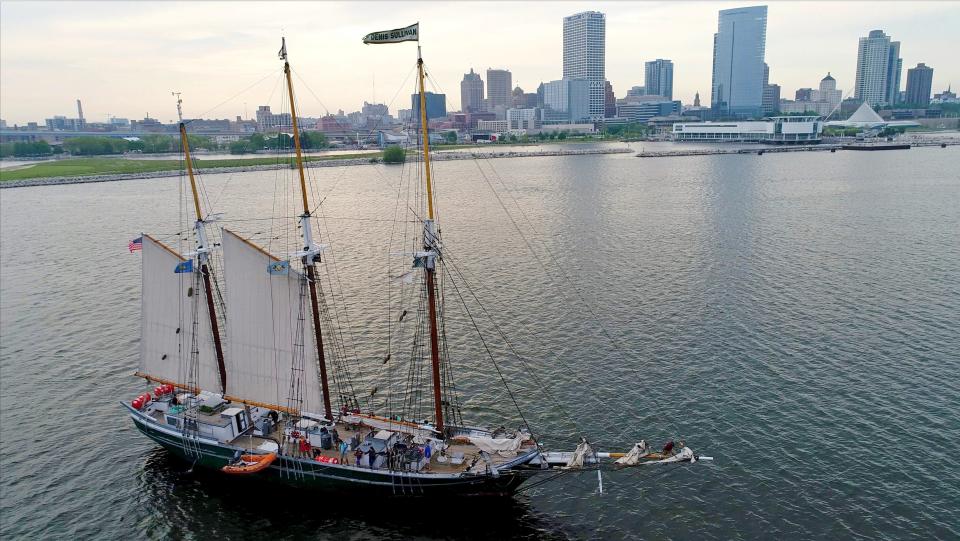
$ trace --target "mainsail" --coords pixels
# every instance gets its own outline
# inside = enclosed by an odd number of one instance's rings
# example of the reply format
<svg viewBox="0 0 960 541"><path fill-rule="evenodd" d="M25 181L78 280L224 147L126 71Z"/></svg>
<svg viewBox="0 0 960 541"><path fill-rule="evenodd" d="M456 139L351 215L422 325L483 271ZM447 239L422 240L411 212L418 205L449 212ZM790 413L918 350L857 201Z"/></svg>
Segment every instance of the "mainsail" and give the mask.
<svg viewBox="0 0 960 541"><path fill-rule="evenodd" d="M176 273L175 268L186 260L172 249L147 235L142 235L142 317L139 375L158 382L170 383L186 389L197 385L201 390L219 391L220 383L207 306L202 300L203 292L195 290L197 282L193 272ZM190 377L191 355L195 347L198 354L197 372L195 379Z"/></svg>
<svg viewBox="0 0 960 541"><path fill-rule="evenodd" d="M323 411L309 304L301 290L302 275L286 266L283 272L271 271L270 266L278 259L230 231L223 229L222 243L227 290L228 352L226 359L230 380L229 399L278 409L300 409L313 412Z"/></svg>

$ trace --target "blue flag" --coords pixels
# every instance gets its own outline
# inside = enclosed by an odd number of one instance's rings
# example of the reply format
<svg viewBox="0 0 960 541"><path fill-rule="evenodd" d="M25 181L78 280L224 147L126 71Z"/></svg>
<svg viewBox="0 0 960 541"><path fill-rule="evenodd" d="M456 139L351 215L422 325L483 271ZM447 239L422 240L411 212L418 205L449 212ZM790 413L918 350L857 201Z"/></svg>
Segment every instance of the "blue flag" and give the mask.
<svg viewBox="0 0 960 541"><path fill-rule="evenodd" d="M188 260L180 263L175 267L174 272L177 273L189 273L193 272L193 260Z"/></svg>
<svg viewBox="0 0 960 541"><path fill-rule="evenodd" d="M289 275L290 265L289 261L276 261L268 264L267 268L269 275Z"/></svg>

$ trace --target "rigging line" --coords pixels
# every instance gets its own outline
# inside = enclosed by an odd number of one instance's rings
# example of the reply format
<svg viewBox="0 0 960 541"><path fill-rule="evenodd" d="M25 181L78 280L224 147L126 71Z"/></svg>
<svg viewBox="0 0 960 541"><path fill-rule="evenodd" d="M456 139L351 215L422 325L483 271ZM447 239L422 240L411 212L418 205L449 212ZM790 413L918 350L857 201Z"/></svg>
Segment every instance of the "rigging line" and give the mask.
<svg viewBox="0 0 960 541"><path fill-rule="evenodd" d="M545 241L540 241L553 264L560 272L561 277L571 286L584 306L596 322L601 331L620 355L622 359L627 360L628 354L610 334L596 313L592 306L584 297L558 260ZM539 232L497 170L489 158L484 160L512 200L533 233L542 239L543 235ZM475 159L475 163L503 209L541 266L546 272L546 267L533 250L529 242L512 217L493 186L480 166L479 160ZM676 434L680 435L677 424L668 416L664 416L667 422ZM643 417L637 416L638 419L647 420L649 416ZM596 397L592 397L599 403L601 403Z"/></svg>
<svg viewBox="0 0 960 541"><path fill-rule="evenodd" d="M523 421L525 426L531 431L531 437L539 447L540 444L533 432L533 428L526 419L520 407L501 370L483 336L461 293L459 288L444 264L442 268L447 274L453 287L465 310L466 314L470 320L480 339L488 356L493 364L518 413Z"/></svg>
<svg viewBox="0 0 960 541"><path fill-rule="evenodd" d="M340 312L343 312L343 316L347 326L347 334L350 339L350 346L353 351L352 358L353 369L360 380L364 380L356 347L356 339L345 300L346 299L336 260L331 230L327 223L325 214L320 206L318 206L319 217L318 226L322 223L327 239L330 244L330 253L325 270L329 281L328 285L332 299L336 303L338 292L340 297L339 310L337 303L333 308L333 313L337 323L337 330L345 362L350 363L351 359L346 350L346 341L343 334L343 326L340 321ZM351 394L354 394L351 383ZM334 279L337 287L334 289Z"/></svg>
<svg viewBox="0 0 960 541"><path fill-rule="evenodd" d="M203 112L195 119L191 119L185 122L185 125L188 125L194 121L202 119L209 113L217 109L227 103L235 99L244 93L261 83L276 72L272 70L260 79L242 90L233 96L211 108Z"/></svg>
<svg viewBox="0 0 960 541"><path fill-rule="evenodd" d="M403 168L401 168L400 175L400 179L397 185L397 193L394 212L388 245L388 249L386 265L387 290L386 301L387 323L387 335L386 362L390 363L390 357L392 350L392 280L391 266L393 259L389 252L390 249L393 245L397 228L403 182ZM384 365L381 365L381 369L376 379L380 379ZM383 177L382 172L377 168L378 173ZM389 411L389 404L387 404L387 411Z"/></svg>
<svg viewBox="0 0 960 541"><path fill-rule="evenodd" d="M328 286L334 305L331 310L324 299L323 313L336 328L329 334L333 341L331 345L331 351L334 355L334 379L346 380L335 382L341 397L341 403L345 393L349 392L350 398L356 401L356 394L350 380L344 377L337 378L337 368L343 371L344 367L339 362L350 364L351 358L346 351L346 342L343 332L343 325L340 320L340 312L343 312L343 317L348 327L347 333L351 340L350 344L353 350L353 364L350 368L356 372L358 378L362 380L363 376L356 350L356 341L346 306L342 283L337 270L336 258L334 254L332 235L319 204L315 207L319 211L318 233L320 233L321 222L326 232L326 237L331 249L327 263L324 267L328 280ZM312 190L310 196L316 202L318 192L316 176L311 172L307 172ZM345 167L341 172L337 184L345 177ZM337 304L337 290L338 288L341 301ZM320 292L322 296L323 284L320 282ZM306 87L305 81L297 75ZM334 278L336 282L336 290L334 286ZM332 310L333 317L329 317Z"/></svg>
<svg viewBox="0 0 960 541"><path fill-rule="evenodd" d="M541 241L544 249L549 256L552 262L560 272L563 279L567 281L591 315L598 323L604 335L610 340L614 347L622 352L622 349L617 341L610 335L592 307L582 294L579 289L564 269L546 243ZM492 164L488 159L483 159L503 186L517 208L527 223L531 231L538 237L542 237L542 235L535 227L503 180ZM509 213L496 191L484 173L484 178L493 191L505 212ZM520 234L523 234L511 216L511 221ZM479 160L474 161L480 169Z"/></svg>
<svg viewBox="0 0 960 541"><path fill-rule="evenodd" d="M329 110L303 78L299 76L299 73L291 68L291 70L313 96L329 116ZM400 87L399 86L390 102L387 105L388 108L393 105L400 91L406 84L415 69L415 65L408 73ZM371 133L380 127L382 120L382 114L375 126L367 131ZM340 129L345 129L349 127L342 125L340 120L335 118L335 122Z"/></svg>
<svg viewBox="0 0 960 541"><path fill-rule="evenodd" d="M257 218L233 219L223 219L217 220L222 223L240 223L245 222L268 221L279 219L295 220L298 216L271 216L273 217ZM394 223L394 220L373 218L337 216L327 215L325 219L330 220L359 221ZM420 223L414 220L410 220L411 223ZM175 235L179 233L170 233L168 235Z"/></svg>
<svg viewBox="0 0 960 541"><path fill-rule="evenodd" d="M490 188L501 207L504 211L511 223L517 231L531 253L543 269L548 280L553 281L551 274L538 253L534 250L530 241L510 213L499 194L481 167L478 160L474 160L484 180ZM595 319L597 315L591 311L591 313ZM599 402L601 402L596 397L592 397ZM561 358L561 362L564 362Z"/></svg>
<svg viewBox="0 0 960 541"><path fill-rule="evenodd" d="M480 307L485 316L488 318L513 355L518 359L537 385L544 391L549 399L555 404L571 423L578 434L584 435L579 425L567 409L563 406L561 401L556 398L545 383L539 377L536 370L532 368L524 357L517 351L512 342L506 335L500 326L486 308L473 290L447 250L445 249L443 253L445 259L450 265L461 279L465 287Z"/></svg>

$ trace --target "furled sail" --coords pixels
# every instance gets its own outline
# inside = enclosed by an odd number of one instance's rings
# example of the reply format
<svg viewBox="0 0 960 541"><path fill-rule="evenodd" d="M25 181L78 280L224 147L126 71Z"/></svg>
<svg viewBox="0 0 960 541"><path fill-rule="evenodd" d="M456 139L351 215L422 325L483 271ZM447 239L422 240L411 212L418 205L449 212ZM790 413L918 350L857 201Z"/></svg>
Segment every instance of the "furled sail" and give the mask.
<svg viewBox="0 0 960 541"><path fill-rule="evenodd" d="M142 317L139 375L158 382L170 383L185 388L196 386L203 390L219 392L220 386L218 369L207 305L203 300L204 292L195 290L202 282L196 281L194 272L175 272L176 268L185 260L172 249L147 235L142 235ZM191 352L195 346L198 351L197 373L191 378Z"/></svg>
<svg viewBox="0 0 960 541"><path fill-rule="evenodd" d="M277 265L278 259L232 232L224 228L222 239L227 290L228 352L226 361L230 382L228 395L232 399L279 409L290 408L313 412L322 411L322 405L316 351L311 323L309 296L301 293L301 274L284 265ZM296 398L299 392L302 406Z"/></svg>

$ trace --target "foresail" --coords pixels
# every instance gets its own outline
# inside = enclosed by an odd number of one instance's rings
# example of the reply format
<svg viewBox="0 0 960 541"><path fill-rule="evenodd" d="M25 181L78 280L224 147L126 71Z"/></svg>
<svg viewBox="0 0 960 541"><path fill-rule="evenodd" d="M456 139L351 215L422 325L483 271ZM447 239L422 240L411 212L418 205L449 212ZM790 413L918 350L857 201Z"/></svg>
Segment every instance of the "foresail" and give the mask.
<svg viewBox="0 0 960 541"><path fill-rule="evenodd" d="M302 411L323 412L320 388L316 351L311 323L309 296L301 293L301 275L287 266L277 265L278 259L224 228L222 241L227 289L228 352L226 361L230 382L229 395L231 399L298 410L296 395L300 393ZM301 365L303 370L294 370Z"/></svg>
<svg viewBox="0 0 960 541"><path fill-rule="evenodd" d="M183 388L198 386L202 390L220 392L219 375L207 308L202 291L196 291L195 275L191 272L175 272L176 268L185 260L170 248L147 235L142 236L142 306L139 374L155 381L171 383ZM191 376L191 352L195 347L197 351L196 373Z"/></svg>

